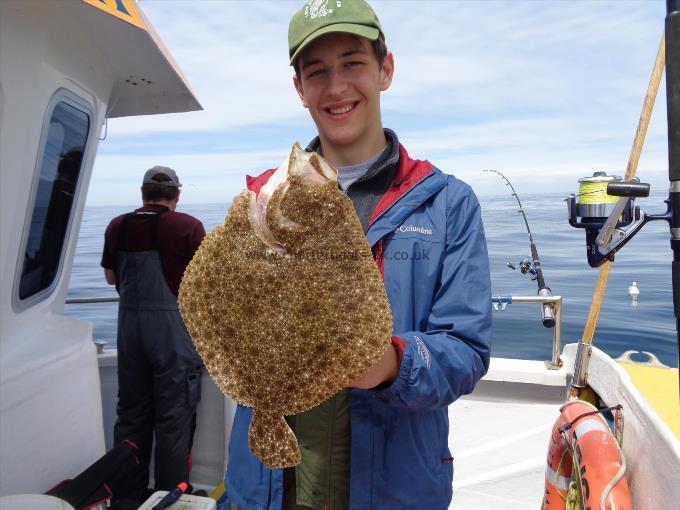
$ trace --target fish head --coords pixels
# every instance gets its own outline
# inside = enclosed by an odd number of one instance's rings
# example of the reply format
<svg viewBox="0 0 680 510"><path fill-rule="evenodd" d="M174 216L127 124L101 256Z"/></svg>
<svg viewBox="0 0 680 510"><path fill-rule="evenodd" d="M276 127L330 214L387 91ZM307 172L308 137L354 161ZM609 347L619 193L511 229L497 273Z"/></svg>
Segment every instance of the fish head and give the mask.
<svg viewBox="0 0 680 510"><path fill-rule="evenodd" d="M312 152L306 152L296 141L289 155L270 177L257 195L251 191L250 202L250 215L253 228L260 239L270 248L283 255L287 254L291 246L286 245L294 244L311 230L318 226L320 221L328 217L323 213L334 207L329 201L329 194L337 193L337 171L321 156Z"/></svg>
<svg viewBox="0 0 680 510"><path fill-rule="evenodd" d="M299 143L295 143L292 148L291 152L287 161L288 165L288 176L289 180L299 178L302 182L312 185L319 185L324 184L329 181L337 182L337 171L321 156L315 152L307 152L303 150Z"/></svg>

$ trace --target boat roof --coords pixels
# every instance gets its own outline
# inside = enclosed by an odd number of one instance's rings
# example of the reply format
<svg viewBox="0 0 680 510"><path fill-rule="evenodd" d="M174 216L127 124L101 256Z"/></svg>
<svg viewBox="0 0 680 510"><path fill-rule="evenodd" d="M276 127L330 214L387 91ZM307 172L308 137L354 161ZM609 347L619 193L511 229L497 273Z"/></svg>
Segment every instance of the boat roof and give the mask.
<svg viewBox="0 0 680 510"><path fill-rule="evenodd" d="M102 72L113 73L113 83L106 116L110 118L129 116L193 111L202 109L188 81L134 0L78 0L64 3L62 8L66 9L103 55Z"/></svg>

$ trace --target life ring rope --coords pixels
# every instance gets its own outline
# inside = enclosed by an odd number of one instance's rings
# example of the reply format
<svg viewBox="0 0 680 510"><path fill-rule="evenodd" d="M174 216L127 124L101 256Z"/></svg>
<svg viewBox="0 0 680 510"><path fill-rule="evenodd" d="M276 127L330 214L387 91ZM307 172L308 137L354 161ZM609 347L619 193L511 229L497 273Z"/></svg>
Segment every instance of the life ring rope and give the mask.
<svg viewBox="0 0 680 510"><path fill-rule="evenodd" d="M618 482L622 479L625 474L627 466L625 457L623 453L620 449L620 447L617 442L617 447L619 450L621 461L621 467L617 473L610 481L605 487L601 496L600 503L600 508L604 510L606 507L606 501L609 495L612 491Z"/></svg>

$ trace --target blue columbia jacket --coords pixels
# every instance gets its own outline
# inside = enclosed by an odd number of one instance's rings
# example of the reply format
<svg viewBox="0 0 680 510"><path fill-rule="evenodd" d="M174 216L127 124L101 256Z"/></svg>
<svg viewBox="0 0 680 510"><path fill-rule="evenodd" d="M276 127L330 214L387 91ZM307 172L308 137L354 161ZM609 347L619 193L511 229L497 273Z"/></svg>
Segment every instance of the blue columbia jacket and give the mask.
<svg viewBox="0 0 680 510"><path fill-rule="evenodd" d="M350 393L351 436L350 503L351 510L443 510L449 507L452 495L453 459L448 447L449 428L447 406L463 395L470 393L487 370L490 356L491 320L489 263L479 204L470 187L453 176L444 174L428 162L410 159L405 149L399 144L396 174L375 207L367 226L366 235L382 274L393 317L393 343L402 353L399 375L389 387L379 390L352 389ZM228 467L225 480L226 492L218 507L229 510L231 501L241 510L277 510L281 508L283 470L268 468L249 452L247 435L253 409L238 406L231 433ZM249 188L257 191L271 175L271 170L248 181Z"/></svg>

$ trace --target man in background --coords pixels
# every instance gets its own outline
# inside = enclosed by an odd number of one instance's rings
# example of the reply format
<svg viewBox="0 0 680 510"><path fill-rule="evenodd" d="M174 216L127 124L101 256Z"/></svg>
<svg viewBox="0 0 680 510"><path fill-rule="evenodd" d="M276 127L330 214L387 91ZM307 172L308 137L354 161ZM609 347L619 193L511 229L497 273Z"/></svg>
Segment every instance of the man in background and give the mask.
<svg viewBox="0 0 680 510"><path fill-rule="evenodd" d="M155 490L172 490L180 482L188 482L191 465L191 449L195 427L196 407L200 399L200 381L202 364L179 313L177 298L182 275L205 235L203 224L190 215L176 211L181 185L175 171L168 167L156 166L145 172L141 189L143 206L135 211L114 218L107 227L101 264L108 284L115 285L120 297L117 341L118 355L118 391L117 420L114 430L114 444L129 440L139 448L140 463L136 471L115 488L113 497L144 501L149 481L149 465L154 433L155 437Z"/></svg>

